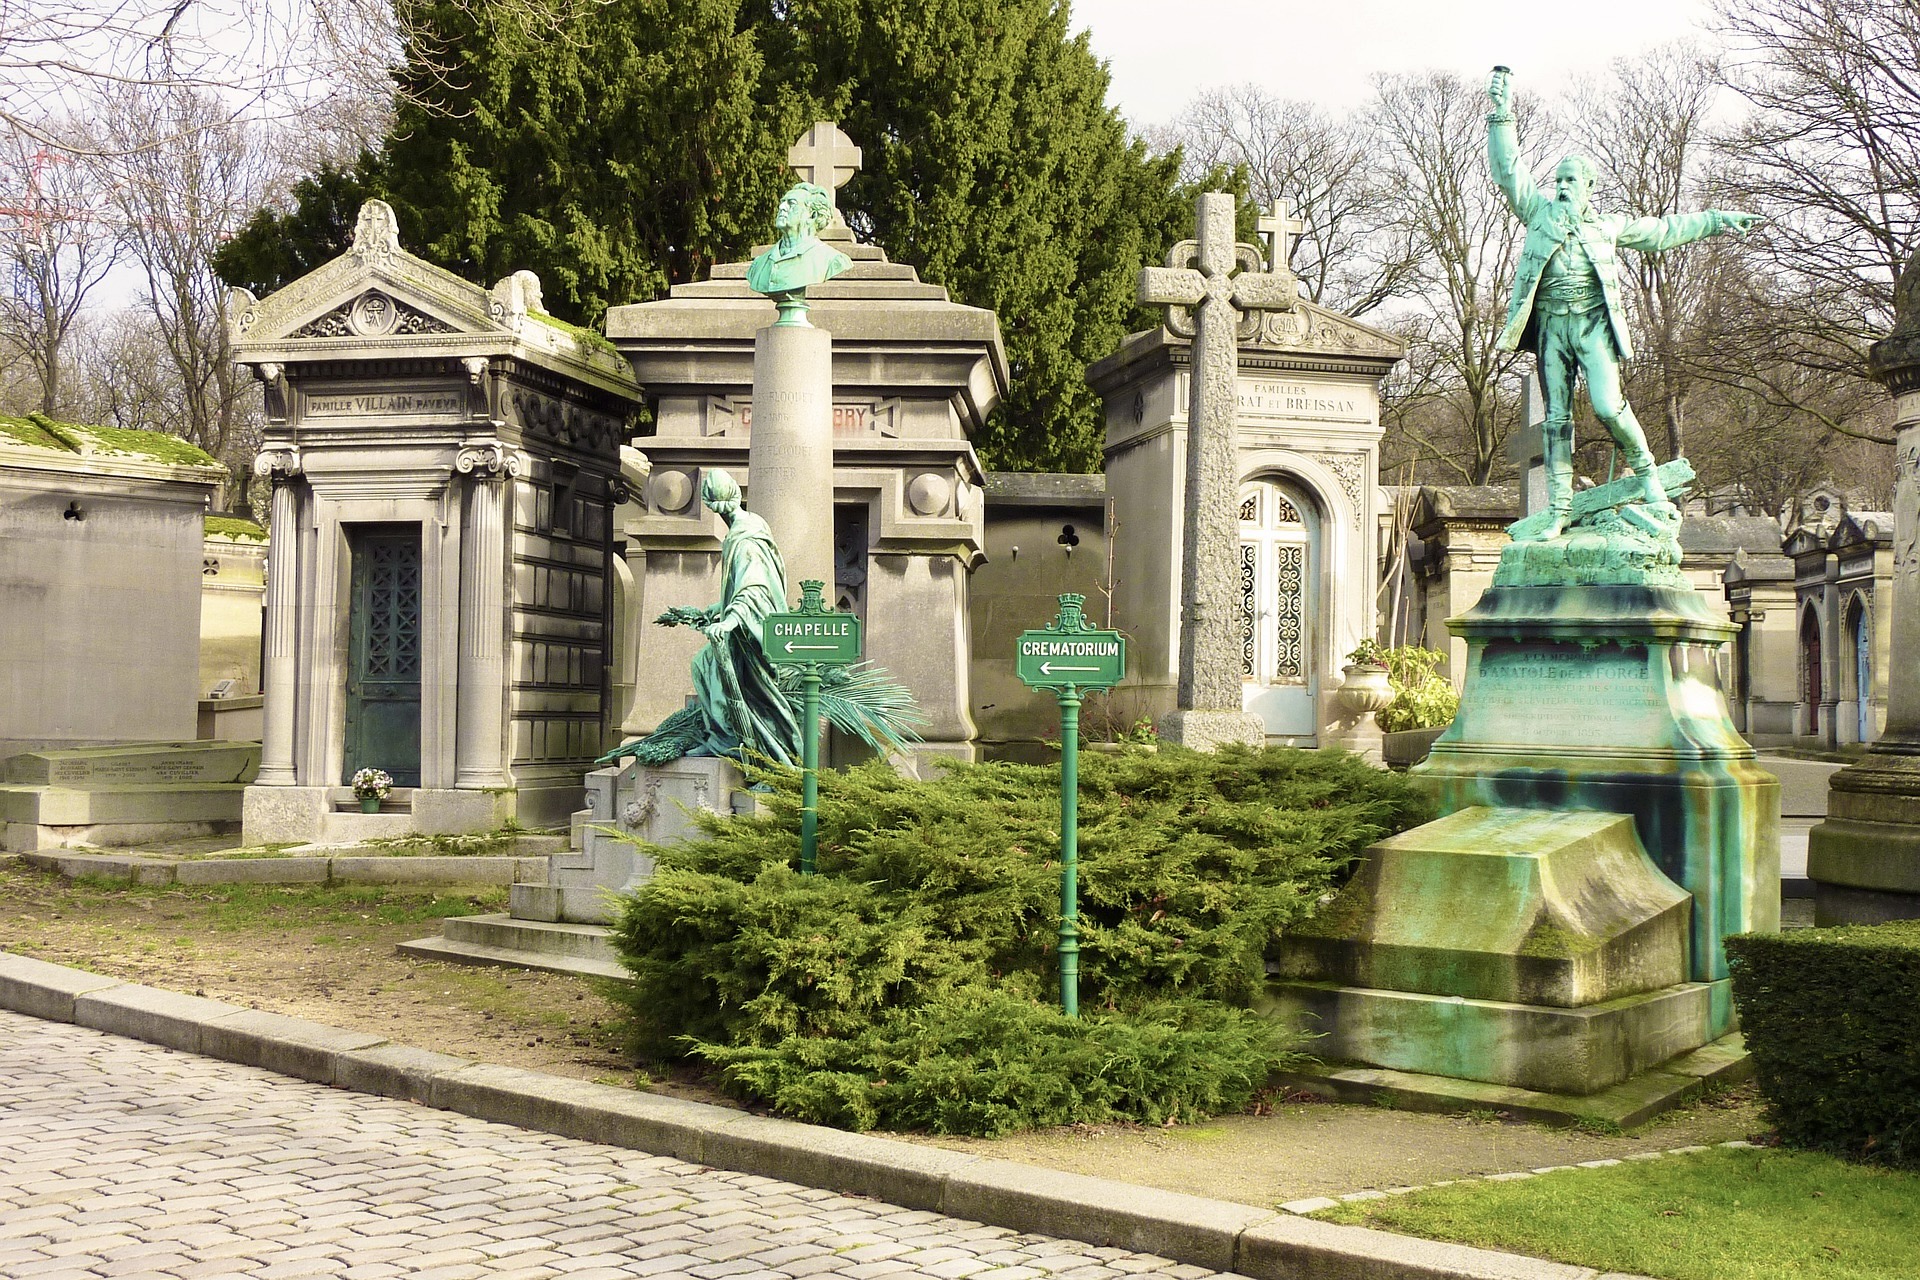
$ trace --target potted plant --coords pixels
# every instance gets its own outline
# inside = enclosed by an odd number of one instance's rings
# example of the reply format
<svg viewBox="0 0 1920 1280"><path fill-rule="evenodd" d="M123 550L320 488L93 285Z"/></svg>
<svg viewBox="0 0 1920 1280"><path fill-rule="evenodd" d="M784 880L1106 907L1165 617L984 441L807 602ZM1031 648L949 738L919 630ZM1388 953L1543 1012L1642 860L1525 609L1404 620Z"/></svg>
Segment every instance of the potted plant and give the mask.
<svg viewBox="0 0 1920 1280"><path fill-rule="evenodd" d="M1347 664L1343 669L1344 681L1337 695L1342 707L1356 717L1381 710L1393 702L1394 694L1390 687L1387 649L1375 639L1363 639L1347 656Z"/></svg>
<svg viewBox="0 0 1920 1280"><path fill-rule="evenodd" d="M351 787L363 813L378 813L382 802L392 789L393 783L391 776L383 770L375 768L361 768L352 778Z"/></svg>

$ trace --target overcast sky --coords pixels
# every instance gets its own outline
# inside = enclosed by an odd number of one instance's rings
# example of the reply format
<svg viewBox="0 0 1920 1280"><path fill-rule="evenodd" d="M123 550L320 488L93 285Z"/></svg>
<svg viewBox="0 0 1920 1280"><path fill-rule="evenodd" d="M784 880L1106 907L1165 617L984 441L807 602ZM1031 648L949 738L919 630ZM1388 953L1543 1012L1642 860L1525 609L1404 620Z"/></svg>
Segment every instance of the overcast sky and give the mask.
<svg viewBox="0 0 1920 1280"><path fill-rule="evenodd" d="M1075 28L1090 30L1093 50L1112 65L1112 101L1135 127L1165 122L1203 87L1252 81L1279 97L1313 100L1337 112L1364 101L1374 73L1446 69L1478 80L1497 63L1513 67L1517 84L1544 91L1569 74L1604 71L1611 60L1697 33L1708 14L1708 0L1611 0L1604 6L1565 0L1192 0L1071 0Z"/></svg>

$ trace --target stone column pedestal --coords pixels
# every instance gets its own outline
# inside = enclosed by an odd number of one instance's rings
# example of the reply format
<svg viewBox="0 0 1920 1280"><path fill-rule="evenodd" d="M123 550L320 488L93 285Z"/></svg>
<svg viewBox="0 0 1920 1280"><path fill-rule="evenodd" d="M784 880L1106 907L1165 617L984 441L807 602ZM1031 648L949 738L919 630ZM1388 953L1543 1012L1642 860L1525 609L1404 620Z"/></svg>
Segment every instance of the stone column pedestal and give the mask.
<svg viewBox="0 0 1920 1280"><path fill-rule="evenodd" d="M814 579L834 583L834 526L832 338L827 331L809 326L776 324L761 329L755 334L753 408L748 457L748 508L767 521L784 560L791 598L797 599L801 580Z"/></svg>
<svg viewBox="0 0 1920 1280"><path fill-rule="evenodd" d="M1732 933L1776 930L1779 918L1779 781L1755 764L1755 752L1734 730L1716 674L1716 653L1736 629L1715 619L1694 590L1668 586L1491 587L1472 610L1448 624L1470 647L1460 713L1411 775L1437 796L1443 815L1472 806L1521 809L1591 810L1632 815L1639 839L1659 870L1692 897L1688 981L1716 984L1713 1036L1733 1029L1724 938Z"/></svg>
<svg viewBox="0 0 1920 1280"><path fill-rule="evenodd" d="M1814 884L1817 925L1920 918L1920 661L1920 485L1920 317L1903 316L1894 336L1875 344L1871 353L1872 371L1896 398L1896 418L1893 567L1890 609L1887 718L1884 732L1862 761L1838 772L1831 778L1828 817L1809 836L1808 875Z"/></svg>

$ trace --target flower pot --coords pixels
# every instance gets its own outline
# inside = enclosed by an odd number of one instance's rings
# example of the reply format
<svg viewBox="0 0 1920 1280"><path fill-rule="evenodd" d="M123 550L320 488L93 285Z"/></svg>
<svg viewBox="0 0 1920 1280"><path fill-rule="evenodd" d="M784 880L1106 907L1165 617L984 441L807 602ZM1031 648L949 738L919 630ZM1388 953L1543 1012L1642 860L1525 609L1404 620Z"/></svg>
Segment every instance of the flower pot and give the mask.
<svg viewBox="0 0 1920 1280"><path fill-rule="evenodd" d="M378 796L359 797L360 810L364 813L371 814L378 813L381 807L382 798Z"/></svg>
<svg viewBox="0 0 1920 1280"><path fill-rule="evenodd" d="M1385 666L1373 664L1349 664L1343 670L1345 679L1336 696L1343 709L1355 717L1382 710L1393 702L1395 696L1389 685L1389 672Z"/></svg>

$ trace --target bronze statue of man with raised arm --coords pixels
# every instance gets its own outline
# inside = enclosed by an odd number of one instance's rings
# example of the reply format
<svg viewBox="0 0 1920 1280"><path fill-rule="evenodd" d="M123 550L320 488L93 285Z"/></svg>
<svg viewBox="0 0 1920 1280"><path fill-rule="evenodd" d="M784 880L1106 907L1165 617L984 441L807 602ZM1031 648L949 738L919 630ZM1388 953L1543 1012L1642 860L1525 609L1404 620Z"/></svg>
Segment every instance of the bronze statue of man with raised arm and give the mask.
<svg viewBox="0 0 1920 1280"><path fill-rule="evenodd" d="M1756 215L1716 210L1640 218L1596 212L1590 202L1598 170L1586 156L1569 155L1556 167L1553 198L1544 197L1520 161L1508 69L1496 67L1489 86L1488 149L1491 172L1516 216L1526 225L1526 238L1499 347L1535 352L1546 409L1543 437L1550 519L1531 535L1535 541L1558 537L1568 525L1572 501L1572 397L1577 376L1584 374L1590 402L1644 488L1646 525L1677 525L1678 515L1657 478L1647 439L1623 393L1620 366L1633 355L1619 283L1618 248L1660 252L1723 232L1744 235L1759 219Z"/></svg>

